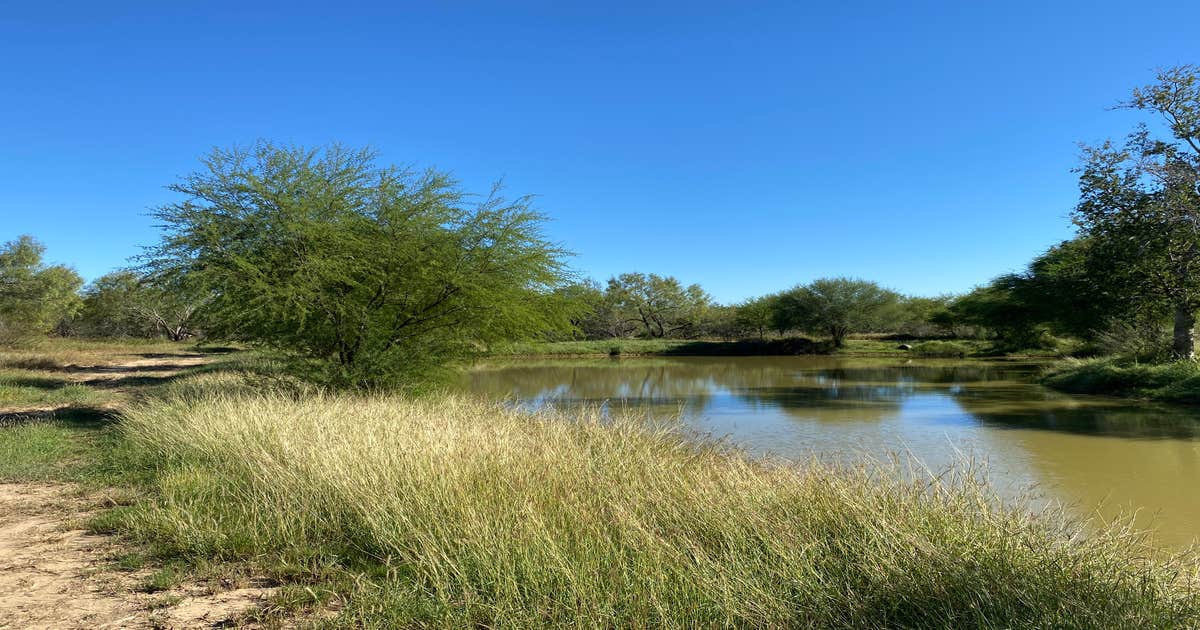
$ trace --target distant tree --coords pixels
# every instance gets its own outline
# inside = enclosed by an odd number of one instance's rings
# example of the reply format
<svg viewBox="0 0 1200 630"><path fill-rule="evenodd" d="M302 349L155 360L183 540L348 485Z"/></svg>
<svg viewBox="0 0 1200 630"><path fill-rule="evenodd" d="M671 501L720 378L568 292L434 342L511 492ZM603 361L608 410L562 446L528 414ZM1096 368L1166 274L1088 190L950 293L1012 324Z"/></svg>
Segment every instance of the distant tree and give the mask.
<svg viewBox="0 0 1200 630"><path fill-rule="evenodd" d="M897 311L897 318L892 327L897 332L918 337L925 337L948 332L947 328L940 323L953 300L953 296L926 297L914 296L904 296L899 301Z"/></svg>
<svg viewBox="0 0 1200 630"><path fill-rule="evenodd" d="M74 316L81 304L77 293L83 282L81 277L71 268L61 265L48 265L43 262L44 246L30 236L24 235L0 247L0 342L11 343L33 336L49 333L62 322Z"/></svg>
<svg viewBox="0 0 1200 630"><path fill-rule="evenodd" d="M792 327L828 335L836 347L843 347L845 338L852 333L877 331L887 327L894 321L901 295L869 281L847 278L829 278L817 280L807 285L798 287L779 295L778 318L789 323Z"/></svg>
<svg viewBox="0 0 1200 630"><path fill-rule="evenodd" d="M1022 280L1019 274L1008 274L997 278L957 298L948 308L947 313L934 315L934 320L949 327L970 327L981 329L990 336L1013 348L1027 348L1039 346L1045 328L1043 323L1023 297L1017 287Z"/></svg>
<svg viewBox="0 0 1200 630"><path fill-rule="evenodd" d="M1017 297L1025 304L1031 318L1046 324L1053 333L1090 339L1111 326L1112 320L1141 321L1165 317L1171 307L1161 299L1150 295L1140 295L1142 290L1125 271L1120 260L1105 256L1096 247L1094 240L1084 236L1055 245L1033 260L1026 271L1012 284Z"/></svg>
<svg viewBox="0 0 1200 630"><path fill-rule="evenodd" d="M623 315L626 321L640 324L644 336L653 337L685 336L697 326L712 302L710 298L697 283L684 287L676 278L642 273L626 273L609 280L606 293Z"/></svg>
<svg viewBox="0 0 1200 630"><path fill-rule="evenodd" d="M94 337L153 337L156 332L155 328L138 315L136 306L142 302L143 285L141 277L134 271L122 270L103 275L90 283L83 290L82 307L73 325L78 334Z"/></svg>
<svg viewBox="0 0 1200 630"><path fill-rule="evenodd" d="M696 336L704 338L718 338L728 341L738 339L746 336L746 331L738 317L737 307L726 305L709 305L703 312L695 330Z"/></svg>
<svg viewBox="0 0 1200 630"><path fill-rule="evenodd" d="M1124 107L1157 113L1170 129L1172 140L1154 139L1144 125L1134 132L1121 149L1108 142L1096 147L1086 147L1079 181L1081 198L1073 213L1076 224L1092 243L1092 259L1101 263L1095 266L1108 272L1105 283L1123 287L1127 298L1151 303L1167 302L1173 310L1174 328L1172 351L1176 357L1191 359L1195 354L1194 330L1200 303L1200 192L1200 80L1196 66L1181 66L1158 72L1156 84L1134 90Z"/></svg>
<svg viewBox="0 0 1200 630"><path fill-rule="evenodd" d="M1163 303L1136 298L1129 292L1138 290L1133 285L1116 279L1122 272L1113 266L1114 261L1096 256L1093 239L1081 237L1055 245L1034 259L1024 272L1003 275L957 299L948 307L948 317L934 316L942 324L983 328L1003 344L1016 348L1030 348L1042 346L1051 341L1049 335L1068 336L1091 340L1114 327L1114 321L1142 325L1163 315Z"/></svg>
<svg viewBox="0 0 1200 630"><path fill-rule="evenodd" d="M541 331L567 328L569 313L556 307L562 302L546 298L566 283L565 252L541 237L542 216L532 209L529 198L506 200L495 191L479 199L466 194L447 174L431 170L418 172L377 164L374 152L335 145L316 150L260 142L250 149L215 150L203 161L204 168L170 187L185 197L154 212L165 227L161 243L148 254L144 268L154 281L212 297L203 310L206 336L265 344L313 361L338 382L356 385L394 384L426 373L489 342L533 336Z"/></svg>
<svg viewBox="0 0 1200 630"><path fill-rule="evenodd" d="M770 295L749 299L736 306L736 319L740 328L750 334L757 336L760 340L765 338L767 332L773 328L775 313L779 299L777 295Z"/></svg>
<svg viewBox="0 0 1200 630"><path fill-rule="evenodd" d="M612 297L594 280L588 279L581 282L573 283L562 288L558 293L572 307L570 319L573 334L578 334L588 339L608 339L628 336L636 331L636 326L626 320Z"/></svg>
<svg viewBox="0 0 1200 630"><path fill-rule="evenodd" d="M104 275L84 288L82 307L73 325L80 335L99 337L141 337L146 338L162 336L174 341L181 341L196 334L195 323L197 311L204 301L178 288L157 285L132 270L120 270Z"/></svg>

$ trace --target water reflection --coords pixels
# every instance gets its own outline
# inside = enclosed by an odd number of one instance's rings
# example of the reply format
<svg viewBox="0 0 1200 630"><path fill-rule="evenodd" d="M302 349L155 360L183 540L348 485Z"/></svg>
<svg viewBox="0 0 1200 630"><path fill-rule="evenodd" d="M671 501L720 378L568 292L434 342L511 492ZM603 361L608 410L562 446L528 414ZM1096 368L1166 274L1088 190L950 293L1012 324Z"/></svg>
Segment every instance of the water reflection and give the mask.
<svg viewBox="0 0 1200 630"><path fill-rule="evenodd" d="M1106 517L1128 509L1140 509L1139 521L1156 525L1164 542L1184 545L1200 532L1200 422L1196 410L1143 404L1097 397L1071 397L1030 384L1038 365L1006 362L918 361L782 357L682 358L517 361L479 366L465 374L463 387L497 397L508 397L528 405L622 404L662 415L679 415L690 430L730 439L755 453L783 456L884 457L899 453L936 470L968 458L986 460L996 486L1006 493L1036 486L1049 498L1073 504L1087 514L1098 506Z"/></svg>

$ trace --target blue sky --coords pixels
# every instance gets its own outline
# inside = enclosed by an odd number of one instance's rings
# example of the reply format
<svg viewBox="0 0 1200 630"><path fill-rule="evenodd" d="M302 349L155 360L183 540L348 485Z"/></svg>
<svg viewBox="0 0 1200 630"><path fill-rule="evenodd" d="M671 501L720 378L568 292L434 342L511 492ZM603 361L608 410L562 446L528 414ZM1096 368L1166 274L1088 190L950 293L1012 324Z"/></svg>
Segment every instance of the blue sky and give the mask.
<svg viewBox="0 0 1200 630"><path fill-rule="evenodd" d="M914 295L961 291L1015 268L1072 232L1067 217L1076 195L1077 142L1123 136L1140 117L1109 108L1161 66L1200 62L1200 3L1042 2L1031 3L723 3L218 2L30 3L0 13L0 241L28 232L46 243L50 260L71 263L88 279L120 266L158 235L146 209L173 199L163 187L194 168L209 148L266 139L304 144L339 142L374 145L386 161L450 169L472 190L484 191L501 176L512 194L538 194L538 207L552 217L547 234L576 252L573 267L598 279L635 269L700 283L721 301L734 301L828 275L859 275Z"/></svg>

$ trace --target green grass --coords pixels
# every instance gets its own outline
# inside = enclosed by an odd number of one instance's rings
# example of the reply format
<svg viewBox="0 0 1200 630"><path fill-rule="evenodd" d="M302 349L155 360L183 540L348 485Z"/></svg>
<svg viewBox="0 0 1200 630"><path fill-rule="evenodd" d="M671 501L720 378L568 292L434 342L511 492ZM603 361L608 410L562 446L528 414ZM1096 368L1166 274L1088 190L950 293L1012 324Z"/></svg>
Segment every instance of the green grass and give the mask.
<svg viewBox="0 0 1200 630"><path fill-rule="evenodd" d="M100 391L82 384L73 383L62 375L51 372L9 369L0 369L0 413L9 410L33 409L74 406L79 407L100 405L111 400L111 395L107 392Z"/></svg>
<svg viewBox="0 0 1200 630"><path fill-rule="evenodd" d="M1156 364L1139 363L1110 357L1081 360L1070 359L1051 368L1043 377L1042 382L1050 387L1067 392L1132 397L1170 402L1200 404L1200 363L1193 361L1184 361Z"/></svg>
<svg viewBox="0 0 1200 630"><path fill-rule="evenodd" d="M450 396L413 400L393 396L235 395L182 391L132 408L122 420L122 433L154 471L153 498L116 514L112 526L167 553L201 562L250 562L272 566L296 585L337 574L349 600L336 624L375 627L638 627L989 628L1194 627L1200 623L1200 595L1194 558L1160 558L1140 535L1111 525L1088 529L1055 513L1003 506L972 474L910 481L890 470L757 462L716 443L697 444L662 426L580 410L569 416L523 414L497 404Z"/></svg>
<svg viewBox="0 0 1200 630"><path fill-rule="evenodd" d="M94 487L129 486L140 481L150 471L130 457L129 443L116 429L110 412L91 409L69 409L43 415L9 418L0 424L0 482L43 481L75 482Z"/></svg>
<svg viewBox="0 0 1200 630"><path fill-rule="evenodd" d="M912 346L911 353L917 356L926 357L952 357L961 358L965 357L972 352L971 348L965 344L960 342L935 340L917 343Z"/></svg>

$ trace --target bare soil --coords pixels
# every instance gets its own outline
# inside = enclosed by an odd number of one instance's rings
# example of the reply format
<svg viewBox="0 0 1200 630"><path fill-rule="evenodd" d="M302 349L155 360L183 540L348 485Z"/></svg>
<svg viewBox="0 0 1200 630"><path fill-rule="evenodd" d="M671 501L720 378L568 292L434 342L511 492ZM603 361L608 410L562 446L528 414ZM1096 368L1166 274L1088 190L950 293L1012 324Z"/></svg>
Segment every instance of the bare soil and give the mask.
<svg viewBox="0 0 1200 630"><path fill-rule="evenodd" d="M275 588L252 584L182 584L164 591L146 592L146 580L156 569L120 570L114 560L126 551L113 537L89 533L82 524L113 501L102 492L89 493L69 484L29 483L0 483L0 630L33 629L181 628L254 627L244 616L270 597ZM175 376L181 370L211 361L209 356L187 354L172 354L141 357L109 365L60 367L71 381L123 393L138 387ZM56 408L0 410L0 416L55 414Z"/></svg>
<svg viewBox="0 0 1200 630"><path fill-rule="evenodd" d="M153 594L142 587L153 570L120 571L113 562L123 549L112 537L88 533L80 523L105 505L107 499L102 495L81 493L78 488L65 484L17 483L0 485L0 629L149 628L179 628L250 627L239 618L269 598L274 589L266 586L221 590L208 585L187 584Z"/></svg>

